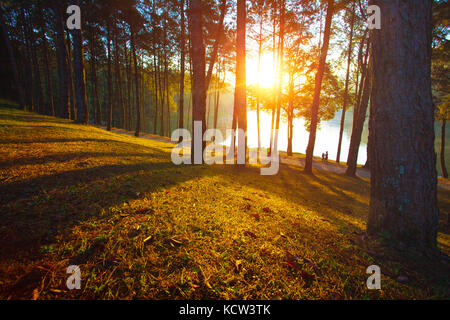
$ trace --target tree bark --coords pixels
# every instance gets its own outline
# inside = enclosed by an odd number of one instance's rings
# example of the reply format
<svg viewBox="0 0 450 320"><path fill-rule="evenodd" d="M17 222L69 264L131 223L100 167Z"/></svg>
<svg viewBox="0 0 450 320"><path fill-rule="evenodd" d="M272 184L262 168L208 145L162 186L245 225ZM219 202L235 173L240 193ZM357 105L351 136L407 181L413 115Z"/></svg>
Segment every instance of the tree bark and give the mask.
<svg viewBox="0 0 450 320"><path fill-rule="evenodd" d="M5 43L7 48L13 74L15 87L17 91L18 101L21 109L25 108L23 89L22 85L19 79L19 75L15 58L12 46L9 37L7 27L4 20L3 14L4 14L2 9L0 6L0 22Z"/></svg>
<svg viewBox="0 0 450 320"><path fill-rule="evenodd" d="M285 0L282 0L280 8L280 31L279 40L278 71L277 92L277 96L276 101L277 107L275 129L275 134L273 144L274 148L273 151L278 152L278 143L279 127L281 115L282 93L283 71L284 47L285 20Z"/></svg>
<svg viewBox="0 0 450 320"><path fill-rule="evenodd" d="M442 172L442 176L447 179L448 179L448 174L445 161L445 144L446 124L446 120L444 117L441 121L441 138L440 155L440 159Z"/></svg>
<svg viewBox="0 0 450 320"><path fill-rule="evenodd" d="M37 57L38 46L37 45L32 25L31 16L31 12L27 11L26 25L26 29L29 35L31 56L31 60L33 68L33 75L32 79L34 79L34 83L33 83L36 106L37 112L43 113L44 104L43 100L42 85L40 71L39 61Z"/></svg>
<svg viewBox="0 0 450 320"><path fill-rule="evenodd" d="M217 58L221 37L221 33L223 32L223 27L224 19L226 12L227 8L226 7L226 0L221 0L220 11L220 15L218 24L217 29L216 36L213 48L213 51L210 58L211 60L208 69L206 78L205 83L206 90L208 90L215 62Z"/></svg>
<svg viewBox="0 0 450 320"><path fill-rule="evenodd" d="M107 22L107 38L106 36L107 44L107 76L108 98L108 103L107 130L111 132L112 126L112 95L113 97L112 89L112 85L111 64L111 26L109 20Z"/></svg>
<svg viewBox="0 0 450 320"><path fill-rule="evenodd" d="M332 19L334 12L334 0L328 0L328 3L326 19L324 34L324 41L323 46L321 50L320 59L318 66L318 70L316 75L315 84L315 88L312 106L311 115L311 119L310 132L308 144L306 152L305 166L304 173L312 173L312 169L313 155L316 136L316 132L318 123L318 112L320 101L320 97L322 81L326 60L329 46L329 42L331 33L331 27Z"/></svg>
<svg viewBox="0 0 450 320"><path fill-rule="evenodd" d="M180 60L181 58L180 65L180 89L179 106L178 117L179 122L178 127L180 129L184 128L184 92L185 70L185 27L184 4L184 0L181 0L180 9L181 18L180 25L181 29L180 42ZM180 142L183 140L180 136Z"/></svg>
<svg viewBox="0 0 450 320"><path fill-rule="evenodd" d="M192 128L194 128L194 122L198 121L202 124L201 136L202 138L205 131L206 95L205 63L205 50L202 27L203 23L202 18L202 0L191 0L190 15L189 21L191 32L191 46L193 69L193 85L192 89L193 93L192 124ZM196 138L195 131L192 138L191 153L191 162L194 163L196 150L197 150L194 142ZM205 143L201 137L202 143L201 152L202 156L199 162L203 163L203 151L205 147Z"/></svg>
<svg viewBox="0 0 450 320"><path fill-rule="evenodd" d="M97 60L95 51L94 36L93 32L91 30L90 37L89 41L91 57L90 56L91 75L91 79L93 87L93 93L92 91L93 98L93 102L94 120L96 124L101 124L101 112L100 101L98 91L97 65Z"/></svg>
<svg viewBox="0 0 450 320"><path fill-rule="evenodd" d="M119 125L121 128L125 129L125 108L123 99L122 86L121 72L120 67L120 45L118 41L117 33L115 33L114 38L115 55L114 59L115 67L116 89L117 92L119 97L119 105L121 117L120 118Z"/></svg>
<svg viewBox="0 0 450 320"><path fill-rule="evenodd" d="M140 106L139 85L139 79L138 68L136 51L135 38L135 27L133 22L131 21L130 25L131 41L131 46L133 58L134 67L135 75L135 84L136 106L136 125L135 136L139 138L141 127L141 110Z"/></svg>
<svg viewBox="0 0 450 320"><path fill-rule="evenodd" d="M370 66L368 66L367 74L365 78L361 100L357 112L356 120L353 124L352 132L349 151L347 163L346 175L351 176L356 176L357 162L358 155L362 134L365 120L370 96L371 87L371 83Z"/></svg>
<svg viewBox="0 0 450 320"><path fill-rule="evenodd" d="M237 25L236 48L236 86L235 90L234 103L238 112L237 117L238 128L243 130L245 135L247 131L247 121L246 98L246 71L245 67L246 51L246 0L237 0ZM244 147L243 147L245 158L245 163L247 163L247 137L245 136L242 139L238 137L238 144L242 141L244 141Z"/></svg>
<svg viewBox="0 0 450 320"><path fill-rule="evenodd" d="M74 80L73 73L74 75L73 66L72 47L70 35L69 31L68 30L66 34L67 44L67 64L68 76L67 78L69 91L70 113L70 119L74 120L78 119L77 118L75 99L75 91Z"/></svg>
<svg viewBox="0 0 450 320"><path fill-rule="evenodd" d="M399 242L422 251L434 251L437 247L438 218L436 156L434 149L434 109L431 93L431 73L432 1L426 0L409 1L391 0L378 0L371 3L379 6L381 10L381 30L372 30L373 82L372 101L369 124L369 136L371 171L371 193L369 217L367 227L368 233L372 235L387 234L392 241Z"/></svg>
<svg viewBox="0 0 450 320"><path fill-rule="evenodd" d="M40 7L39 20L40 27L42 31L43 50L45 71L45 76L47 93L48 97L49 109L47 113L52 116L55 116L55 105L53 91L53 87L49 64L48 51L49 46L48 45L46 29L44 17L43 16L42 7Z"/></svg>
<svg viewBox="0 0 450 320"><path fill-rule="evenodd" d="M57 0L53 0L52 2L56 15L56 49L58 70L59 86L59 97L58 116L65 118L70 118L69 90L67 78L68 76L67 59L67 53L63 22L63 18L61 10L61 3Z"/></svg>
<svg viewBox="0 0 450 320"><path fill-rule="evenodd" d="M73 53L74 57L73 61L74 77L74 82L76 101L77 118L76 122L78 123L89 124L89 107L87 101L86 89L85 70L84 66L83 45L82 37L81 33L81 29L75 29L72 31L73 39Z"/></svg>
<svg viewBox="0 0 450 320"><path fill-rule="evenodd" d="M352 10L352 15L350 25L350 31L348 51L346 76L344 94L344 99L342 112L340 126L339 138L338 143L338 147L336 161L338 163L340 162L340 158L342 142L344 127L346 111L348 100L348 93L349 81L350 71L352 52L353 36L355 16L355 3L353 3Z"/></svg>

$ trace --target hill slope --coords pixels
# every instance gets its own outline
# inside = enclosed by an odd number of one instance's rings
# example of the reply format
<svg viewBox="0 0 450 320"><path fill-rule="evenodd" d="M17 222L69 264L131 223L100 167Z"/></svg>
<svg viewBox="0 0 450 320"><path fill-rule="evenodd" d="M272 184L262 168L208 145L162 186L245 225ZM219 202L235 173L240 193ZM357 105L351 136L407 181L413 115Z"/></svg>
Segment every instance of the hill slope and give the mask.
<svg viewBox="0 0 450 320"><path fill-rule="evenodd" d="M432 261L413 252L401 254L367 237L364 232L368 209L369 193L368 181L320 171L313 176L302 175L301 168L283 165L275 177L260 176L257 167L241 168L230 166L174 166L170 159L171 144L107 132L90 126L76 125L66 120L42 116L9 108L0 108L0 267L0 298L50 299L69 298L224 299L330 299L449 298L448 259L440 258ZM366 269L371 264L380 265L382 272L382 291L367 290L365 283L367 278ZM66 267L79 264L81 271L81 290L67 290L66 285ZM439 199L442 213L449 213L450 193L440 189ZM446 231L439 234L439 247L448 256L450 249L450 236Z"/></svg>

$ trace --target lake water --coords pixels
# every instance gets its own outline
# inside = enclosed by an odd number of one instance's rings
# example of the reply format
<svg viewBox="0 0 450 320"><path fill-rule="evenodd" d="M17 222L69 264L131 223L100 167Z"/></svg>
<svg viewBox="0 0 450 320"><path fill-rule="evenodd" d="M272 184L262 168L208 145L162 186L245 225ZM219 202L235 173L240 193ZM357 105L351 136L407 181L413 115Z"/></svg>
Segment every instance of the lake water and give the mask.
<svg viewBox="0 0 450 320"><path fill-rule="evenodd" d="M321 157L322 153L328 152L330 160L335 160L337 155L337 148L339 135L341 112L339 111L333 119L325 122L321 122L317 132L314 155ZM294 119L293 152L306 153L309 136L309 132L305 128L305 123L304 119ZM349 148L351 135L353 114L349 111L346 115L346 124L344 128L344 132L341 151L341 161L346 162ZM271 114L260 112L261 134L261 141L262 147L268 148L270 145L270 132ZM248 145L251 147L258 147L257 133L256 111L248 111ZM367 157L367 144L368 132L366 123L363 133L362 139L358 155L358 164L365 164ZM278 149L281 151L287 151L287 123L280 121L280 125Z"/></svg>
<svg viewBox="0 0 450 320"><path fill-rule="evenodd" d="M321 122L317 131L314 153L315 156L321 157L322 153L328 152L330 160L336 160L337 150L337 146L339 137L340 121L342 112L338 111L333 119ZM309 137L309 133L305 128L305 123L304 119L294 119L293 152L305 154ZM341 161L346 162L347 160L352 128L353 112L351 110L346 113L346 119L344 129L341 152ZM270 132L271 114L264 112L260 112L261 134L261 146L267 149L270 145ZM253 147L258 147L257 132L256 111L248 111L248 146ZM358 155L358 164L365 165L367 158L368 126L368 117L365 123ZM439 122L435 122L435 149L437 153L437 169L438 175L441 175L441 169L439 157L440 148L441 126ZM287 123L280 121L279 142L278 146L280 151L287 151ZM446 167L450 170L450 149L448 146L445 151ZM446 127L446 142L450 141L450 123ZM231 120L228 119L228 127L231 127ZM229 137L225 143L229 146Z"/></svg>

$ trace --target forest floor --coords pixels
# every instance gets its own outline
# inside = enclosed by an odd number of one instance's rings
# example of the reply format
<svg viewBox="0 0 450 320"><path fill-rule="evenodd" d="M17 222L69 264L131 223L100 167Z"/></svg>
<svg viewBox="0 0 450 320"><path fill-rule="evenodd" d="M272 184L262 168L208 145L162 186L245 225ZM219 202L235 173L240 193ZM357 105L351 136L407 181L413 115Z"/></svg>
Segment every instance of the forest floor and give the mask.
<svg viewBox="0 0 450 320"><path fill-rule="evenodd" d="M218 165L176 166L171 161L170 154L174 144L105 131L91 126L77 125L69 121L2 107L0 113L0 299L329 299L417 299L450 298L450 234L445 222L450 211L450 190L439 189L438 197L441 214L438 241L441 252L440 256L428 257L404 247L394 249L387 233L377 241L365 234L369 198L368 179L352 177L316 169L313 176L303 174L300 166L282 164L277 176L261 176L258 165L244 167ZM382 290L368 290L366 268L373 264L379 265L382 273ZM81 270L81 290L68 290L66 285L68 265L79 265Z"/></svg>

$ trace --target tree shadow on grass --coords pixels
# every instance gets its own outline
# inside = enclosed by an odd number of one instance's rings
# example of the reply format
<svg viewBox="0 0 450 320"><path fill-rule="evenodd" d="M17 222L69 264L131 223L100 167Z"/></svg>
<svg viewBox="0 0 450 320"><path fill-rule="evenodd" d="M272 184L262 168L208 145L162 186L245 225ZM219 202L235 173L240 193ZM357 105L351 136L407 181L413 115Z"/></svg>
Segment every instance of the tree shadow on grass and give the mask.
<svg viewBox="0 0 450 320"><path fill-rule="evenodd" d="M381 266L384 275L396 280L399 275L407 275L411 286L429 286L439 296L448 284L448 280L443 276L448 270L449 257L446 253L445 243L441 246L444 251L439 254L429 255L423 254L406 247L402 251L389 243L385 243L382 238L376 239L368 236L365 229L360 227L360 222L366 222L369 208L370 187L368 181L327 172L317 172L313 175L303 174L300 168L281 165L278 177L260 177L259 169L254 167L239 169L233 177L233 183L246 185L251 181L251 186L265 193L284 198L290 203L294 203L311 210L317 215L342 229L343 236L349 240L352 244L358 247L358 251L365 257L371 257L371 261ZM344 256L339 258L345 261L349 258ZM336 252L340 252L340 248L336 248ZM225 171L223 175L229 175ZM398 273L395 271L398 266Z"/></svg>
<svg viewBox="0 0 450 320"><path fill-rule="evenodd" d="M201 170L201 166L179 167L168 161L156 162L150 160L132 164L124 164L104 165L91 168L83 168L6 184L0 184L0 209L3 214L0 217L0 257L5 259L17 256L38 256L42 245L54 242L56 234L64 234L81 221L98 216L104 209L116 206L152 193L206 174L208 170Z"/></svg>

